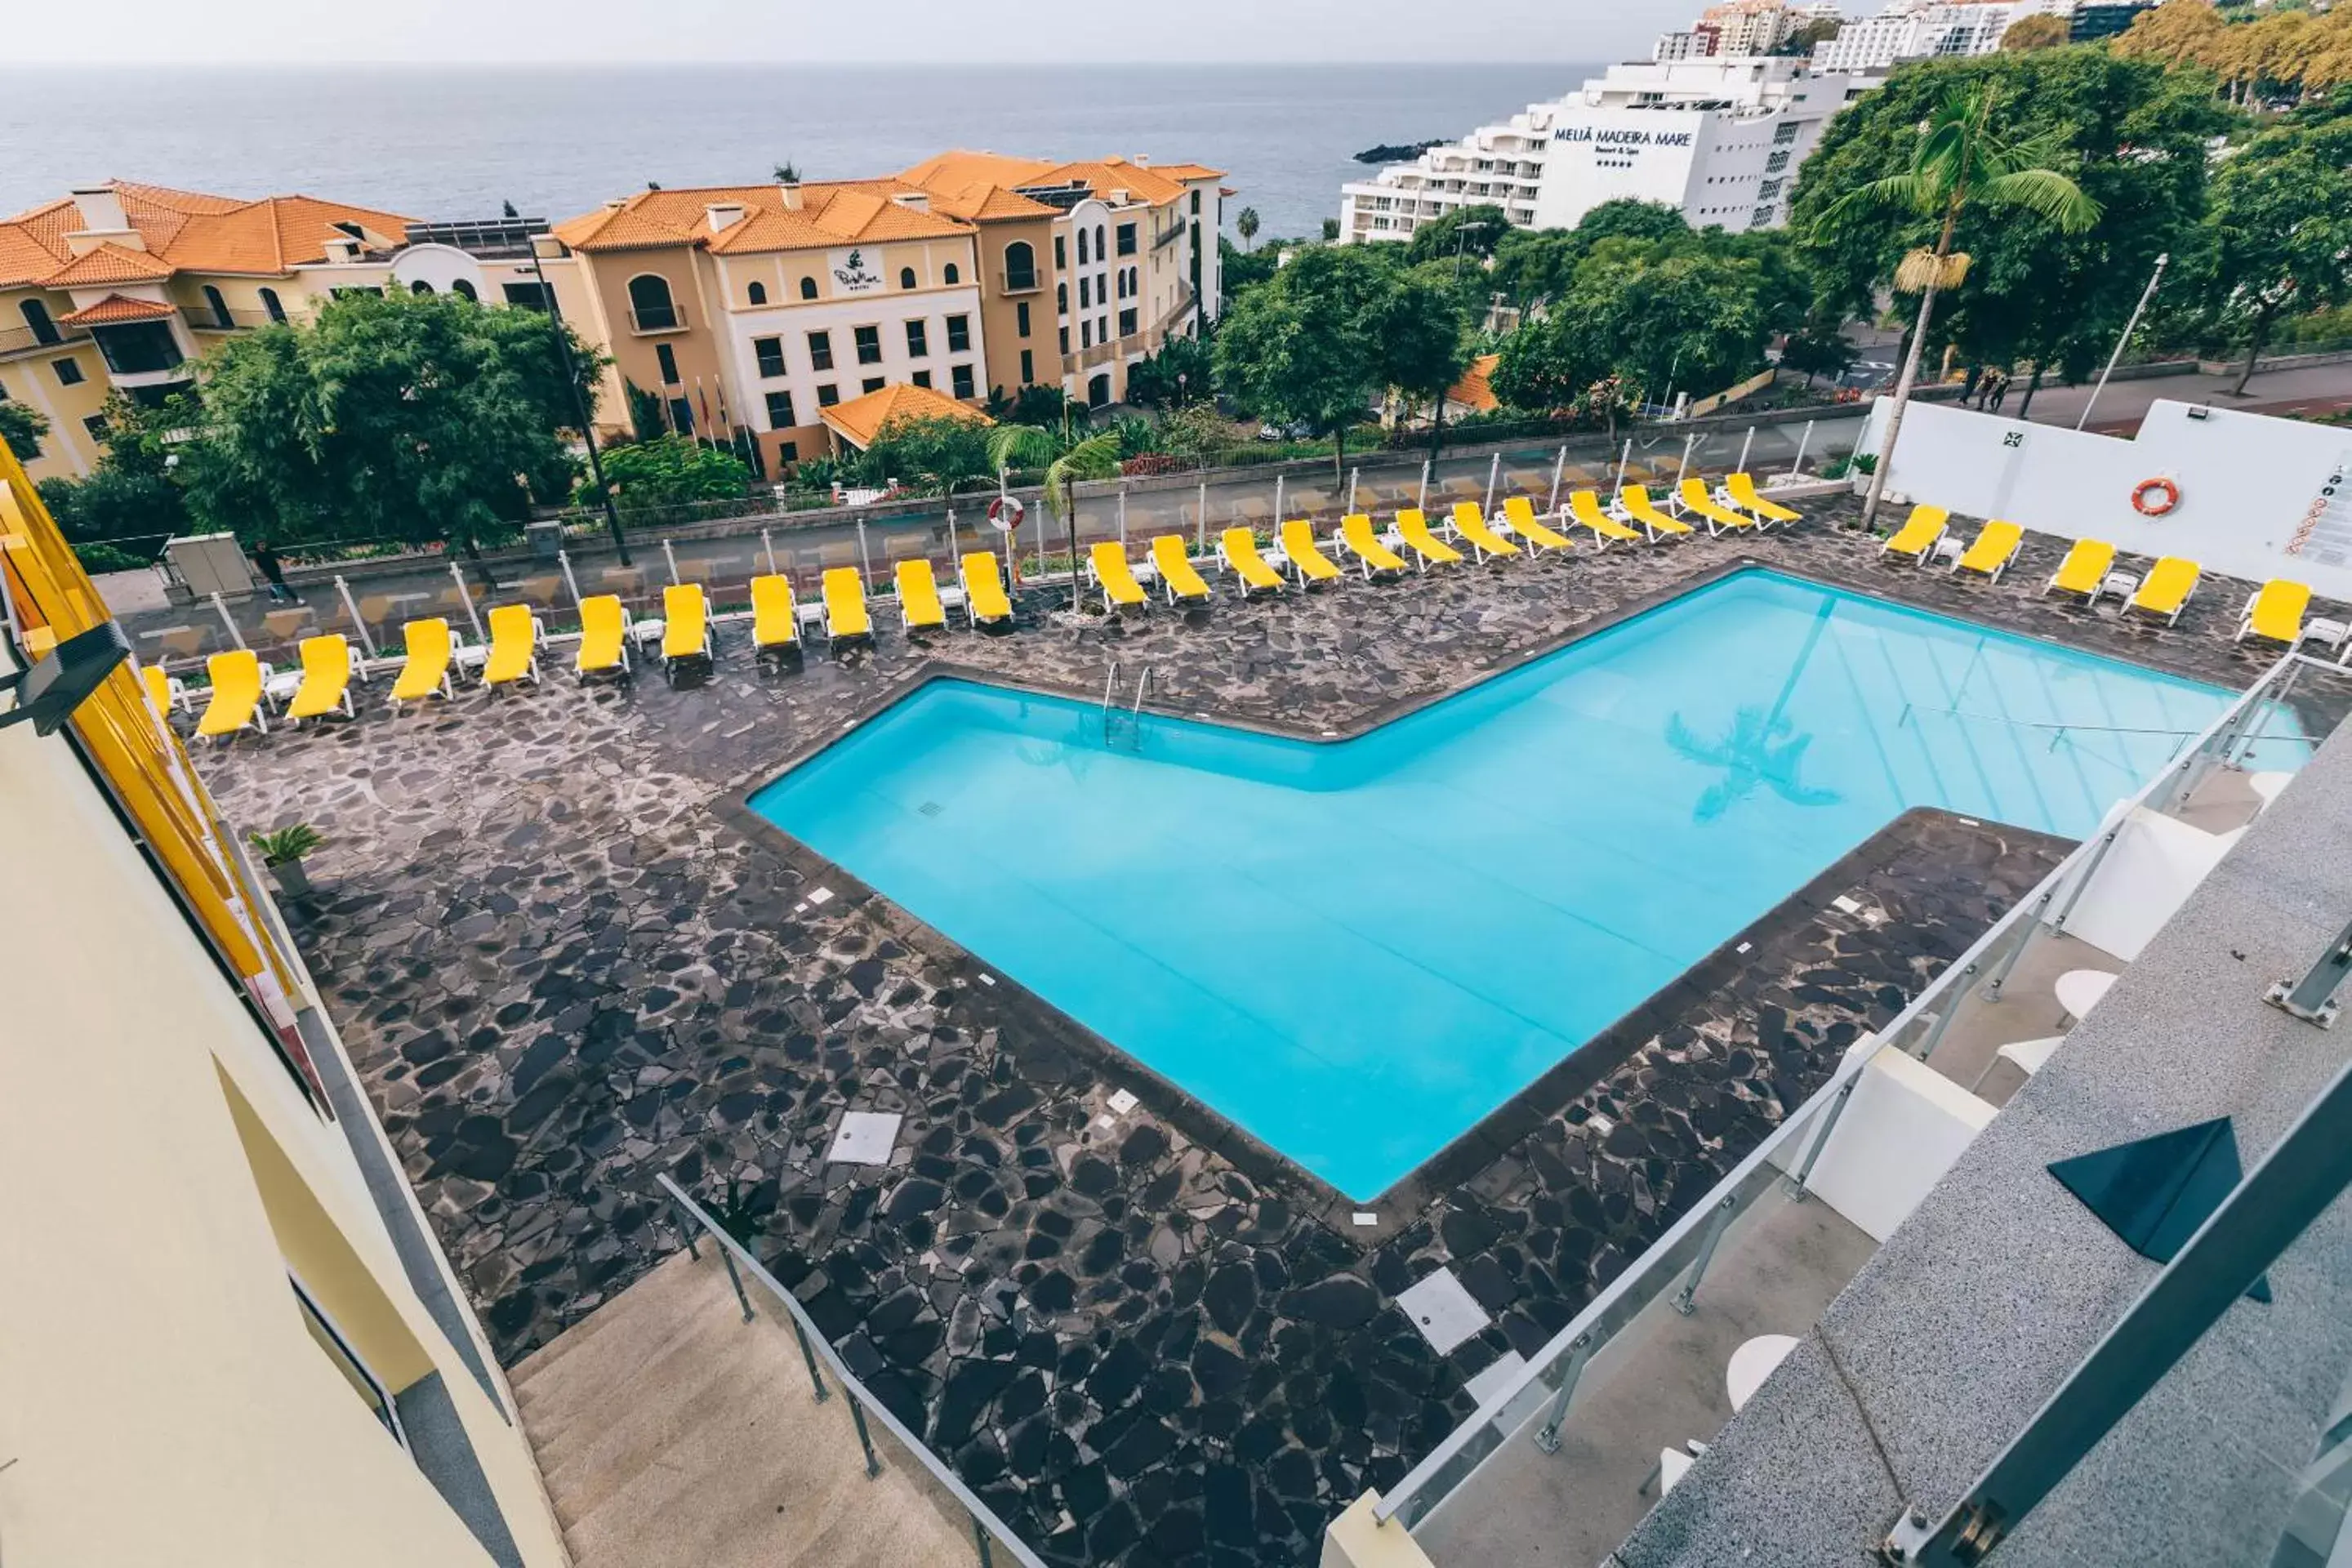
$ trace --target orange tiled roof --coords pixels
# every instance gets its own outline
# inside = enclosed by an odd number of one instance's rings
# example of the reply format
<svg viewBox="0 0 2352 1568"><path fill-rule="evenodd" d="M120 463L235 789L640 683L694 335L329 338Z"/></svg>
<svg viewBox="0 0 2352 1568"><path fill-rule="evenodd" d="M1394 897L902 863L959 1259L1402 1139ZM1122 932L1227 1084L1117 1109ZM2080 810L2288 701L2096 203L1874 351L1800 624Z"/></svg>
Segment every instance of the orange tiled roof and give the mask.
<svg viewBox="0 0 2352 1568"><path fill-rule="evenodd" d="M1169 179L1186 183L1208 179L1222 178L1226 172L1200 164L1199 163L1151 164L1154 171Z"/></svg>
<svg viewBox="0 0 2352 1568"><path fill-rule="evenodd" d="M903 172L901 178L961 204L991 187L1002 187L1013 201L1027 201L1017 194L1020 189L1080 184L1098 197L1119 188L1155 205L1173 201L1183 194L1182 182L1220 176L1222 173L1195 163L1145 164L1122 157L1060 163L984 152L959 150L942 153Z"/></svg>
<svg viewBox="0 0 2352 1568"><path fill-rule="evenodd" d="M110 244L90 254L111 250L143 256L164 271L140 275L142 281L180 271L281 274L301 265L321 261L337 223L354 224L373 243L388 247L399 243L410 220L399 215L297 195L247 200L114 180L109 184L123 205L126 221L146 243L144 253ZM79 209L68 197L0 221L0 287L35 282L58 287L131 279L128 271L110 277L81 266L66 237L83 230Z"/></svg>
<svg viewBox="0 0 2352 1568"><path fill-rule="evenodd" d="M994 423L987 415L931 388L893 383L875 392L818 411L822 421L854 446L864 450L895 420L908 419L954 418L984 425Z"/></svg>
<svg viewBox="0 0 2352 1568"><path fill-rule="evenodd" d="M1474 412L1490 411L1500 407L1499 400L1490 385L1491 374L1499 362L1499 353L1476 356L1466 368L1461 378L1446 394L1447 401L1460 409Z"/></svg>
<svg viewBox="0 0 2352 1568"><path fill-rule="evenodd" d="M134 250L109 240L49 273L42 281L53 288L84 287L110 283L158 281L171 277L173 269L160 258L143 250Z"/></svg>
<svg viewBox="0 0 2352 1568"><path fill-rule="evenodd" d="M992 183L951 191L934 188L932 194L933 208L974 223L1052 218L1058 210Z"/></svg>
<svg viewBox="0 0 2352 1568"><path fill-rule="evenodd" d="M555 226L554 233L567 245L588 253L692 244L720 254L741 254L949 237L970 232L970 226L953 216L905 205L893 198L902 195L928 196L928 193L901 180L809 183L798 187L801 206L786 208L781 188L775 185L649 191ZM745 216L720 231L710 229L707 209L717 204L745 207Z"/></svg>
<svg viewBox="0 0 2352 1568"><path fill-rule="evenodd" d="M176 315L175 308L167 303L110 293L98 302L60 318L64 323L73 325L96 325L163 319Z"/></svg>

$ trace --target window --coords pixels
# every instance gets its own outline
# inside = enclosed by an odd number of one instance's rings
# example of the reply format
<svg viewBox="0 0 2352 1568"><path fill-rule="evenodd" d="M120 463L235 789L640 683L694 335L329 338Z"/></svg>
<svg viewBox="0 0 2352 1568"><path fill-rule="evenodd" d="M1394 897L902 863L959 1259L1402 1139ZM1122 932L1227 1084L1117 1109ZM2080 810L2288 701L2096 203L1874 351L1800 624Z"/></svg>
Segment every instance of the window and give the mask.
<svg viewBox="0 0 2352 1568"><path fill-rule="evenodd" d="M943 282L951 287L960 283L960 269L957 264L951 262L945 264L943 269Z"/></svg>
<svg viewBox="0 0 2352 1568"><path fill-rule="evenodd" d="M119 374L137 374L168 371L183 363L184 355L167 322L157 321L103 327L94 334L110 369Z"/></svg>
<svg viewBox="0 0 2352 1568"><path fill-rule="evenodd" d="M288 319L278 295L273 288L263 287L258 291L259 299L271 321L283 322ZM508 297L510 303L520 302L515 298L516 285L508 285ZM534 297L531 302L536 303L536 286L530 286Z"/></svg>
<svg viewBox="0 0 2352 1568"><path fill-rule="evenodd" d="M1022 384L1025 386L1034 382L1034 351L1025 348L1020 351L1020 376Z"/></svg>
<svg viewBox="0 0 2352 1568"><path fill-rule="evenodd" d="M1776 146L1784 146L1795 142L1801 127L1795 121L1782 123L1776 128L1773 140Z"/></svg>
<svg viewBox="0 0 2352 1568"><path fill-rule="evenodd" d="M1093 343L1093 321L1089 320L1081 322L1081 348L1090 348Z"/></svg>
<svg viewBox="0 0 2352 1568"><path fill-rule="evenodd" d="M421 297L431 296L436 292L433 287L427 280L418 279L412 283L411 288L412 294Z"/></svg>
<svg viewBox="0 0 2352 1568"><path fill-rule="evenodd" d="M913 372L911 377L912 384L928 389L933 385L932 374L928 368Z"/></svg>
<svg viewBox="0 0 2352 1568"><path fill-rule="evenodd" d="M862 384L862 394L871 394L883 390L887 384L886 376L866 377Z"/></svg>
<svg viewBox="0 0 2352 1568"><path fill-rule="evenodd" d="M821 408L835 405L839 401L837 387L831 384L824 384L816 387L816 398Z"/></svg>
<svg viewBox="0 0 2352 1568"><path fill-rule="evenodd" d="M799 291L801 299L804 300L816 300L820 295L814 277L805 276L800 279Z"/></svg>
<svg viewBox="0 0 2352 1568"><path fill-rule="evenodd" d="M667 280L658 275L646 274L630 279L627 287L633 327L641 331L675 330L679 324Z"/></svg>
<svg viewBox="0 0 2352 1568"><path fill-rule="evenodd" d="M1066 282L1061 282L1056 284L1056 303L1057 314L1067 315L1069 309L1068 287Z"/></svg>
<svg viewBox="0 0 2352 1568"><path fill-rule="evenodd" d="M508 305L542 310L548 308L547 296L541 285L535 282L524 283L509 282L502 285L503 297ZM274 319L284 320L282 314L278 312L275 294L264 289L264 303L272 309Z"/></svg>
<svg viewBox="0 0 2352 1568"><path fill-rule="evenodd" d="M1129 256L1136 254L1138 246L1137 224L1130 222L1121 224L1117 229L1117 255Z"/></svg>
<svg viewBox="0 0 2352 1568"><path fill-rule="evenodd" d="M110 438L110 429L106 416L102 414L93 414L83 417L82 424L92 442L102 444Z"/></svg>
<svg viewBox="0 0 2352 1568"><path fill-rule="evenodd" d="M53 363L57 379L62 386L70 386L79 384L86 379L84 371L79 362L72 356L66 356Z"/></svg>
<svg viewBox="0 0 2352 1568"><path fill-rule="evenodd" d="M362 1361L353 1347L298 1279L289 1273L288 1279L310 1336L391 1437L405 1450L408 1446L392 1394L378 1376Z"/></svg>
<svg viewBox="0 0 2352 1568"><path fill-rule="evenodd" d="M672 346L666 342L656 345L656 359L661 384L666 386L682 384Z"/></svg>
<svg viewBox="0 0 2352 1568"><path fill-rule="evenodd" d="M683 395L670 398L668 405L669 414L674 429L680 434L692 434L695 428L694 413L691 401Z"/></svg>
<svg viewBox="0 0 2352 1568"><path fill-rule="evenodd" d="M971 346L970 320L964 314L946 318L946 327L949 353L969 353Z"/></svg>
<svg viewBox="0 0 2352 1568"><path fill-rule="evenodd" d="M810 331L807 339L813 369L822 371L833 369L835 362L828 331Z"/></svg>
<svg viewBox="0 0 2352 1568"><path fill-rule="evenodd" d="M1016 304L1016 335L1024 338L1031 336L1032 327L1030 307L1028 301L1021 301Z"/></svg>
<svg viewBox="0 0 2352 1568"><path fill-rule="evenodd" d="M205 285L201 289L206 303L214 317L215 324L224 329L232 328L235 323L229 308L224 297L215 286Z"/></svg>
<svg viewBox="0 0 2352 1568"><path fill-rule="evenodd" d="M1090 309L1093 304L1091 279L1082 276L1079 280L1078 301L1081 310Z"/></svg>
<svg viewBox="0 0 2352 1568"><path fill-rule="evenodd" d="M772 391L766 394L764 400L768 422L771 429L782 429L793 427L798 422L795 416L792 395L789 391Z"/></svg>
<svg viewBox="0 0 2352 1568"><path fill-rule="evenodd" d="M749 303L755 306L763 305L767 302L767 292L763 282L752 281L747 285L747 299Z"/></svg>
<svg viewBox="0 0 2352 1568"><path fill-rule="evenodd" d="M1108 258L1107 230L1106 226L1098 224L1095 232L1095 253L1097 260ZM1084 258L1082 253L1081 259L1083 263Z"/></svg>
<svg viewBox="0 0 2352 1568"><path fill-rule="evenodd" d="M1120 310L1118 320L1119 333L1122 337L1132 336L1138 331L1138 311L1133 306Z"/></svg>
<svg viewBox="0 0 2352 1568"><path fill-rule="evenodd" d="M787 464L795 463L800 459L796 441L784 441L779 445L779 461Z"/></svg>
<svg viewBox="0 0 2352 1568"><path fill-rule="evenodd" d="M1058 328L1058 344L1060 353L1066 356L1070 353L1070 331L1068 327L1065 325Z"/></svg>
<svg viewBox="0 0 2352 1568"><path fill-rule="evenodd" d="M912 319L905 323L908 353L910 358L919 358L928 356L928 322L920 319Z"/></svg>
<svg viewBox="0 0 2352 1568"><path fill-rule="evenodd" d="M1191 193L1190 201L1190 209L1192 214L1197 216L1202 211L1202 193L1196 190Z"/></svg>
<svg viewBox="0 0 2352 1568"><path fill-rule="evenodd" d="M1106 315L1096 320L1096 334L1098 342L1107 344L1111 342L1110 326L1110 319Z"/></svg>
<svg viewBox="0 0 2352 1568"><path fill-rule="evenodd" d="M1062 235L1056 235L1054 241L1055 250L1055 264L1056 270L1065 270L1067 267L1066 237Z"/></svg>
<svg viewBox="0 0 2352 1568"><path fill-rule="evenodd" d="M856 326L853 330L857 362L862 364L881 363L882 355L877 325Z"/></svg>
<svg viewBox="0 0 2352 1568"><path fill-rule="evenodd" d="M899 275L899 285L902 289L913 289L918 287L917 274L911 267L902 267Z"/></svg>
<svg viewBox="0 0 2352 1568"><path fill-rule="evenodd" d="M478 294L474 285L468 280L461 278L453 280L451 284L451 292L470 301L478 302Z"/></svg>
<svg viewBox="0 0 2352 1568"><path fill-rule="evenodd" d="M953 396L961 400L971 400L975 395L975 379L973 368L970 363L958 363L951 368L951 389Z"/></svg>
<svg viewBox="0 0 2352 1568"><path fill-rule="evenodd" d="M1025 241L1015 241L1007 245L1003 253L1004 286L1008 291L1030 290L1037 287L1034 247Z"/></svg>
<svg viewBox="0 0 2352 1568"><path fill-rule="evenodd" d="M788 373L780 338L772 337L754 339L752 343L759 374L764 378L781 377Z"/></svg>
<svg viewBox="0 0 2352 1568"><path fill-rule="evenodd" d="M37 300L29 299L21 302L20 310L33 334L36 342L41 344L53 344L62 341L62 337L53 322L44 303Z"/></svg>

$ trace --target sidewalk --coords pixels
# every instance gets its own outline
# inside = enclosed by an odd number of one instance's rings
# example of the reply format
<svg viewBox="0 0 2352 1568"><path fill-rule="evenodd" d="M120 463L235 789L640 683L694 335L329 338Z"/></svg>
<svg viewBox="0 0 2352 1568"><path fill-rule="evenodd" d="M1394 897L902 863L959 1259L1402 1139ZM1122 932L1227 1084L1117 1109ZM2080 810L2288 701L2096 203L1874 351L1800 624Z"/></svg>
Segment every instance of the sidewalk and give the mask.
<svg viewBox="0 0 2352 1568"><path fill-rule="evenodd" d="M2091 427L2105 434L2134 435L2151 405L2159 399L2269 414L2334 412L2352 405L2352 362L2269 372L2253 376L2243 397L2230 395L2237 373L2214 375L2197 374L2113 381L2098 397ZM2045 385L2034 397L2029 416L2032 422L2073 426L2092 396L2092 385L2071 387ZM2013 383L2002 413L2016 417L2025 387Z"/></svg>

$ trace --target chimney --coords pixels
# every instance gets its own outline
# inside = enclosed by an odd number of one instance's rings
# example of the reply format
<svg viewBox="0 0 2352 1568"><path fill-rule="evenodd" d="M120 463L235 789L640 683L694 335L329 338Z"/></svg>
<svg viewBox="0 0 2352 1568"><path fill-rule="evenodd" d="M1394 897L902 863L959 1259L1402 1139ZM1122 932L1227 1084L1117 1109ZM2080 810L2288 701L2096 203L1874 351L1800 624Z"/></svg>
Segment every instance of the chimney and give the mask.
<svg viewBox="0 0 2352 1568"><path fill-rule="evenodd" d="M788 211L801 211L803 204L800 184L796 182L780 183L779 188L782 207Z"/></svg>
<svg viewBox="0 0 2352 1568"><path fill-rule="evenodd" d="M734 202L709 203L706 207L707 219L709 229L714 233L722 232L742 220L746 215L746 208L742 204Z"/></svg>
<svg viewBox="0 0 2352 1568"><path fill-rule="evenodd" d="M1129 204L1129 192L1123 188L1110 190L1107 197L1108 205L1117 208Z"/></svg>
<svg viewBox="0 0 2352 1568"><path fill-rule="evenodd" d="M614 198L606 200L603 205L606 211L618 211L624 208L627 204L625 198Z"/></svg>
<svg viewBox="0 0 2352 1568"><path fill-rule="evenodd" d="M131 230L118 192L110 186L76 188L70 195L78 210L82 231L115 237ZM143 242L137 242L135 247L143 248Z"/></svg>
<svg viewBox="0 0 2352 1568"><path fill-rule="evenodd" d="M345 264L356 262L360 257L362 243L355 237L338 234L324 241L323 253L328 262Z"/></svg>
<svg viewBox="0 0 2352 1568"><path fill-rule="evenodd" d="M908 209L922 213L930 212L929 193L919 191L894 192L892 199L895 204Z"/></svg>

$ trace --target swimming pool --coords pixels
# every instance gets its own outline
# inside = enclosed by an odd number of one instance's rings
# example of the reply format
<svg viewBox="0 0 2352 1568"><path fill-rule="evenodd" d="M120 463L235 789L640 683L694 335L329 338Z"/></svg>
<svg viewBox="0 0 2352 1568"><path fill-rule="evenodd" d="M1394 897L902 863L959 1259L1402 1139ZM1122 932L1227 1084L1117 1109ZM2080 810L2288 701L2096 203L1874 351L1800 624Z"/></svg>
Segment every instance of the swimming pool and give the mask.
<svg viewBox="0 0 2352 1568"><path fill-rule="evenodd" d="M751 808L1347 1194L1373 1196L1903 811L1922 805L2081 837L2229 702L2221 689L1756 569L1736 574L1360 738L1320 745L1151 716L1107 746L1098 706L961 682L933 682L752 796Z"/></svg>

